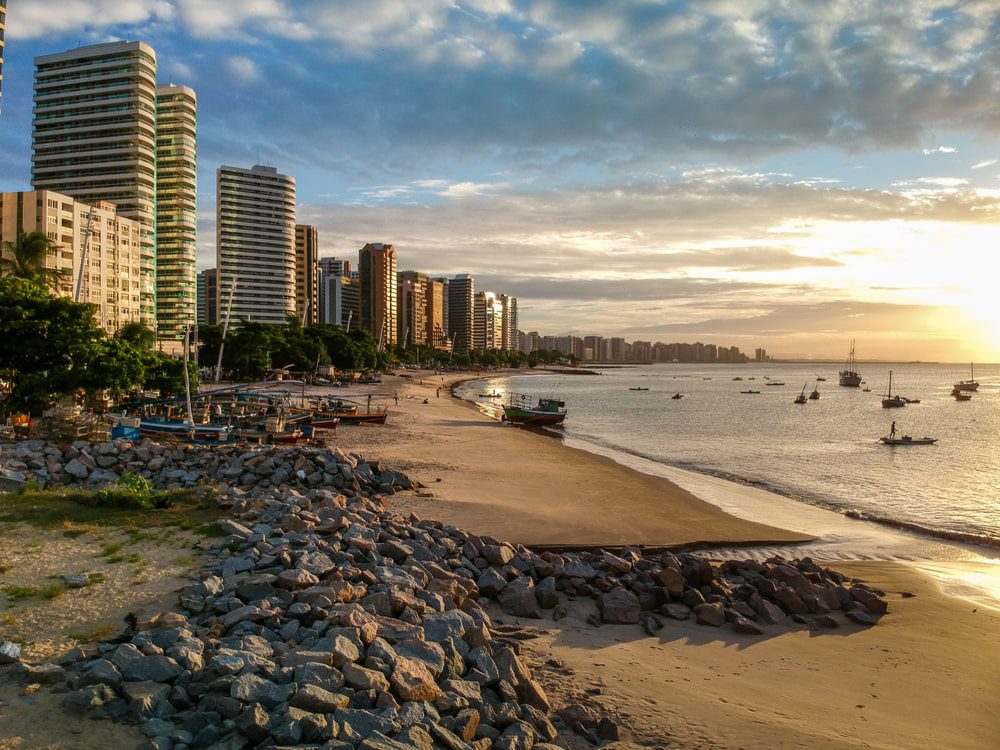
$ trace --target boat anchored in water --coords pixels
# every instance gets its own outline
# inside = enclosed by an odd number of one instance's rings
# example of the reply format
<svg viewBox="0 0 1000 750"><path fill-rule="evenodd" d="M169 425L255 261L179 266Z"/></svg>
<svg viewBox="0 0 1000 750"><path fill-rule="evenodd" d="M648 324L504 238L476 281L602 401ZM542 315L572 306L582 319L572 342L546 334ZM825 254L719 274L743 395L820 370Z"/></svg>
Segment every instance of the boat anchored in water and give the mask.
<svg viewBox="0 0 1000 750"><path fill-rule="evenodd" d="M839 385L849 387L860 387L862 380L861 375L857 370L855 360L855 341L852 339L848 359L843 370L839 372Z"/></svg>
<svg viewBox="0 0 1000 750"><path fill-rule="evenodd" d="M892 369L889 372L889 380L887 393L883 398L881 403L883 408L896 408L905 406L908 401L899 395L893 396L891 392L892 382Z"/></svg>
<svg viewBox="0 0 1000 750"><path fill-rule="evenodd" d="M906 445L928 445L936 443L938 439L930 437L914 438L908 435L904 435L900 437L883 436L879 440L882 444L891 446Z"/></svg>
<svg viewBox="0 0 1000 750"><path fill-rule="evenodd" d="M974 370L973 363L970 362L970 378L959 382L954 385L954 389L959 391L974 392L978 390L979 384L974 377Z"/></svg>
<svg viewBox="0 0 1000 750"><path fill-rule="evenodd" d="M952 391L951 394L955 399L957 401L967 401L971 400L971 393L963 391L956 386Z"/></svg>
<svg viewBox="0 0 1000 750"><path fill-rule="evenodd" d="M794 400L794 404L807 404L807 399L805 393L806 384L805 383L801 392Z"/></svg>

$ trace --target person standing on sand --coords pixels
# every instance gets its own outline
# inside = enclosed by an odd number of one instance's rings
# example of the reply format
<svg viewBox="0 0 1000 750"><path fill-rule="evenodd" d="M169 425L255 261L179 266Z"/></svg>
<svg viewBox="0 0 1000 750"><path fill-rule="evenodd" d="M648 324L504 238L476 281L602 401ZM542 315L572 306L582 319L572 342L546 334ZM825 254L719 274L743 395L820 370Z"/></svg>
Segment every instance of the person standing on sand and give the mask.
<svg viewBox="0 0 1000 750"><path fill-rule="evenodd" d="M394 397L393 395L394 401L394 405L398 405L398 393L394 393Z"/></svg>
<svg viewBox="0 0 1000 750"><path fill-rule="evenodd" d="M436 397L439 398L440 396L440 388L439 386L436 390Z"/></svg>

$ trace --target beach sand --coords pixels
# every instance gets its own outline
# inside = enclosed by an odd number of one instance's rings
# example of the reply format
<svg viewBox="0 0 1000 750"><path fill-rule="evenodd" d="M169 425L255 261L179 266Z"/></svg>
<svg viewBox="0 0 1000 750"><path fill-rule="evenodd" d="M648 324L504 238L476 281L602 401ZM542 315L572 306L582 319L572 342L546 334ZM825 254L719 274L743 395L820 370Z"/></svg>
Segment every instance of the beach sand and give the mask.
<svg viewBox="0 0 1000 750"><path fill-rule="evenodd" d="M830 566L886 591L891 611L873 628L848 627L820 632L774 626L758 637L671 620L657 636L646 636L638 626L592 626L585 621L594 604L580 601L563 621L526 621L551 632L525 646L559 704L581 700L598 703L620 719L625 736L612 747L728 748L732 747L957 748L1000 747L1000 610L946 594L936 577L916 563L889 561L847 562L836 559ZM388 378L380 391L391 412L386 427L339 428L336 443L409 472L433 493L433 497L396 496L389 506L524 544L679 544L710 540L726 544L802 540L809 536L732 517L663 479L651 477L545 437L490 421L469 405L449 397L440 378L414 373L411 380ZM975 563L947 561L949 571L982 572Z"/></svg>

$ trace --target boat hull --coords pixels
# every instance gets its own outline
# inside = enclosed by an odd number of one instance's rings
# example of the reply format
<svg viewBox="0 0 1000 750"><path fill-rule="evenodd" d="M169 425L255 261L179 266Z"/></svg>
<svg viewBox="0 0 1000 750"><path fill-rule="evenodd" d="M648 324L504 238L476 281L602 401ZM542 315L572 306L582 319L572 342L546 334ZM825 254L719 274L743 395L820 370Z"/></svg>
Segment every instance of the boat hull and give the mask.
<svg viewBox="0 0 1000 750"><path fill-rule="evenodd" d="M898 408L903 407L907 404L904 400L893 397L894 398L886 398L882 400L882 408Z"/></svg>
<svg viewBox="0 0 1000 750"><path fill-rule="evenodd" d="M339 424L347 425L356 424L384 424L388 415L382 412L381 414L346 414L338 416Z"/></svg>
<svg viewBox="0 0 1000 750"><path fill-rule="evenodd" d="M181 420L173 421L141 420L139 428L141 435L149 437L172 437L180 439L187 439L191 437L191 426ZM219 425L195 424L194 429L194 439L201 441L225 441L229 436L229 426Z"/></svg>
<svg viewBox="0 0 1000 750"><path fill-rule="evenodd" d="M954 389L961 391L969 392L973 392L978 391L979 383L975 381L963 381L954 385Z"/></svg>
<svg viewBox="0 0 1000 750"><path fill-rule="evenodd" d="M892 446L915 445L930 445L937 442L937 438L931 438L927 437L921 438L913 438L906 436L899 438L882 437L880 440L883 444Z"/></svg>
<svg viewBox="0 0 1000 750"><path fill-rule="evenodd" d="M859 387L862 379L859 373L854 371L846 370L839 373L839 385L847 387Z"/></svg>
<svg viewBox="0 0 1000 750"><path fill-rule="evenodd" d="M535 410L504 406L504 419L515 424L546 425L544 426L560 424L565 420L566 416L565 412L555 412Z"/></svg>

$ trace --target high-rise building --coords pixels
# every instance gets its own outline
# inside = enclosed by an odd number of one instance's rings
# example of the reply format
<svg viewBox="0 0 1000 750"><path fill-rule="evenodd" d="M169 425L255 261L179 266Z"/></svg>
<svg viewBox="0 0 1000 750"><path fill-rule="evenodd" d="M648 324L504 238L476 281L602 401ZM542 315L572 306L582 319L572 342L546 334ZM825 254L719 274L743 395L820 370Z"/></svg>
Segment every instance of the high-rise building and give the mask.
<svg viewBox="0 0 1000 750"><path fill-rule="evenodd" d="M197 318L199 324L217 325L219 321L218 276L218 270L214 268L201 271L197 277Z"/></svg>
<svg viewBox="0 0 1000 750"><path fill-rule="evenodd" d="M427 275L416 271L403 271L398 273L398 335L397 340L404 345L412 344L421 345L426 345L430 343L427 333L426 315L427 311L427 290L429 281Z"/></svg>
<svg viewBox="0 0 1000 750"><path fill-rule="evenodd" d="M397 341L397 324L398 308L397 285L397 261L395 248L392 244L376 243L368 243L359 252L359 269L361 304L361 326L371 332L381 347L386 348Z"/></svg>
<svg viewBox="0 0 1000 750"><path fill-rule="evenodd" d="M501 294L497 295L502 305L502 323L501 348L505 351L521 351L518 324L518 298L505 294Z"/></svg>
<svg viewBox="0 0 1000 750"><path fill-rule="evenodd" d="M44 263L46 268L62 270L65 274L54 290L60 296L74 297L79 283L79 301L94 304L96 321L112 334L125 324L141 320L140 280L141 276L140 225L136 222L118 215L113 203L101 201L89 205L54 191L0 193L0 241L15 241L19 232L41 231L56 244L56 251L49 254Z"/></svg>
<svg viewBox="0 0 1000 750"><path fill-rule="evenodd" d="M494 292L478 292L474 298L474 320L473 349L497 350L502 348L503 332L503 304Z"/></svg>
<svg viewBox="0 0 1000 750"><path fill-rule="evenodd" d="M331 323L336 314L327 311L333 309L327 300L326 295L330 277L351 276L351 264L349 260L341 259L334 257L318 258L318 297L319 323ZM354 314L354 324L360 324L359 311Z"/></svg>
<svg viewBox="0 0 1000 750"><path fill-rule="evenodd" d="M457 352L469 351L473 346L473 342L475 327L473 310L474 306L475 289L474 278L468 274L460 274L448 280L448 333L453 345L453 350Z"/></svg>
<svg viewBox="0 0 1000 750"><path fill-rule="evenodd" d="M143 42L111 42L35 58L32 183L35 190L54 190L92 205L103 200L116 204L118 216L136 221L140 229L139 287L141 321L154 328L156 321L156 130L157 108L156 85L156 57L154 49Z"/></svg>
<svg viewBox="0 0 1000 750"><path fill-rule="evenodd" d="M157 336L162 341L183 341L185 329L196 321L196 186L196 118L197 102L195 93L191 88L170 84L157 87L156 157L157 161L156 194L156 288Z"/></svg>
<svg viewBox="0 0 1000 750"><path fill-rule="evenodd" d="M5 24L6 4L6 0L0 0L0 96L2 96L2 75L3 59L4 37Z"/></svg>
<svg viewBox="0 0 1000 750"><path fill-rule="evenodd" d="M446 279L429 279L426 288L425 324L426 328L425 337L427 342L435 348L447 351L451 351L451 342L448 336L448 306L447 297L448 283Z"/></svg>
<svg viewBox="0 0 1000 750"><path fill-rule="evenodd" d="M360 292L358 280L349 276L327 274L322 277L321 286L321 292L320 323L339 325L349 330L356 330L360 325Z"/></svg>
<svg viewBox="0 0 1000 750"><path fill-rule="evenodd" d="M222 166L217 170L217 246L220 322L225 322L224 315L229 306L229 295L233 294L230 325L246 320L265 323L286 323L288 316L296 312L295 189L294 178L280 174L272 167L257 165L250 169Z"/></svg>
<svg viewBox="0 0 1000 750"><path fill-rule="evenodd" d="M297 224L295 228L296 278L296 308L304 326L319 322L319 282L320 278L318 250L318 230L315 226Z"/></svg>

